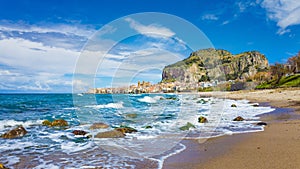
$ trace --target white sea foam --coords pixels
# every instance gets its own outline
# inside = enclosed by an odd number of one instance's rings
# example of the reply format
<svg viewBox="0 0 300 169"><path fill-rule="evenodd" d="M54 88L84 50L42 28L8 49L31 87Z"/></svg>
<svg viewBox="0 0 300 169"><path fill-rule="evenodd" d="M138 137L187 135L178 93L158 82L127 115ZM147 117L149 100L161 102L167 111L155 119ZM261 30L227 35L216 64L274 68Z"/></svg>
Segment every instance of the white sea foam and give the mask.
<svg viewBox="0 0 300 169"><path fill-rule="evenodd" d="M63 152L68 153L72 153L80 151L85 150L94 146L95 145L91 142L85 143L80 143L82 144L78 143L71 142L65 143L65 142L61 144L61 150L62 148Z"/></svg>
<svg viewBox="0 0 300 169"><path fill-rule="evenodd" d="M111 103L99 105L89 105L84 107L97 109L108 108L112 108L119 109L123 108L123 102L120 102L116 103Z"/></svg>
<svg viewBox="0 0 300 169"><path fill-rule="evenodd" d="M145 97L138 99L138 101L148 103L155 103L163 97L159 96L152 97L148 96L145 96Z"/></svg>
<svg viewBox="0 0 300 169"><path fill-rule="evenodd" d="M46 169L44 168L53 169L58 169L61 167L53 164L46 164L46 162L42 162L44 163L37 166L33 168L36 169Z"/></svg>
<svg viewBox="0 0 300 169"><path fill-rule="evenodd" d="M76 110L80 108L77 107L71 107L67 108L62 108L65 110Z"/></svg>
<svg viewBox="0 0 300 169"><path fill-rule="evenodd" d="M10 128L21 125L25 127L25 128L28 127L35 125L37 125L42 124L42 120L31 120L23 122L23 121L7 120L1 120L0 123L0 130L2 130L6 128Z"/></svg>
<svg viewBox="0 0 300 169"><path fill-rule="evenodd" d="M174 155L178 154L186 149L186 146L180 143L178 144L180 147L180 148L171 153L168 154L159 158L160 159L152 158L148 158L151 160L157 161L158 163L158 169L162 169L163 167L164 161L168 158Z"/></svg>
<svg viewBox="0 0 300 169"><path fill-rule="evenodd" d="M151 95L142 97L138 96L138 102L149 103L156 103L149 105L141 104L136 107L124 108L122 102L85 106L85 107L97 109L108 108L122 109L122 114L131 113L133 112L138 114L137 118L133 120L132 124L129 120L123 123L138 130L138 132L129 134L123 139L108 139L82 140L73 135L72 130L84 130L89 132L89 134L97 134L89 130L90 123L82 126L72 126L67 130L55 130L51 128L38 126L30 127L33 125L41 124L43 120L27 121L4 120L0 121L0 132L4 132L17 125L22 125L29 128L29 137L24 137L20 139L2 140L0 147L0 152L8 150L15 150L12 152L32 151L36 151L46 144L50 143L51 145L46 145L46 148L38 151L45 155L45 159L38 157L42 160L35 168L63 168L70 168L76 166L94 166L124 168L122 156L126 157L130 164L134 163L139 157L145 157L158 163L158 168L162 168L165 159L184 150L185 146L179 143L183 138L194 139L200 139L204 141L208 138L239 133L254 132L263 131L264 127L253 125L259 121L257 115L270 112L275 110L269 107L255 107L246 100L228 100L212 98L197 98L197 96L181 95L176 95L179 100L170 101L166 100L160 100L161 96ZM105 149L107 153L100 154L105 159L99 164L99 157L89 156L96 159L89 159L89 161L76 161L73 156L75 154L79 156L87 152L94 152L94 147L99 147ZM65 161L55 161L53 162L46 161L48 155L58 151L67 153ZM178 128L186 124L188 122L196 126L188 131L182 131ZM121 117L119 111L109 110L107 112L117 119ZM203 124L198 122L198 116L203 116L208 119L208 123ZM238 116L241 116L247 120L240 122L234 122L233 119ZM18 162L16 158L8 161L11 167ZM112 121L111 126L120 125L119 121ZM143 128L148 125L153 127L150 129ZM238 107L230 107L235 103ZM115 152L118 156L112 156ZM66 161L75 161L68 163ZM151 158L158 155L159 157ZM83 111L84 107L80 107ZM94 119L94 116L89 117ZM127 168L134 168L132 166Z"/></svg>

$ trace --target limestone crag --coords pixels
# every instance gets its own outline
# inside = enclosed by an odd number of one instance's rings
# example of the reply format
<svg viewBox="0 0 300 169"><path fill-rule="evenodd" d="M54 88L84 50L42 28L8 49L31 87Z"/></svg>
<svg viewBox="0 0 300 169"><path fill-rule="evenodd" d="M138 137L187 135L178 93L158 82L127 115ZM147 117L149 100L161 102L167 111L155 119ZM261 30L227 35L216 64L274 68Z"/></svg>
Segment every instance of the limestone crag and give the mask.
<svg viewBox="0 0 300 169"><path fill-rule="evenodd" d="M162 82L172 82L176 81L186 83L195 83L204 81L208 81L213 79L218 80L224 80L247 79L252 77L259 72L266 71L269 67L268 61L264 55L256 51L246 52L240 54L234 55L229 52L225 50L218 50L209 48L201 50L191 53L189 57L183 60L173 64L165 67L162 74Z"/></svg>

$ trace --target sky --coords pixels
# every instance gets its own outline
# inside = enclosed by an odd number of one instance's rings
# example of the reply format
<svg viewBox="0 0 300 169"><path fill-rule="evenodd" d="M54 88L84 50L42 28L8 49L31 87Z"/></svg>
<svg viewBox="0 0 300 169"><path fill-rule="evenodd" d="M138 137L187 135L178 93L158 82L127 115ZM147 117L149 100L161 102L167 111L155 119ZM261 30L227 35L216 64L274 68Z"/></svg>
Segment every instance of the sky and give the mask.
<svg viewBox="0 0 300 169"><path fill-rule="evenodd" d="M54 0L50 1L30 0L1 0L0 9L0 93L7 93L61 93L80 92L92 87L124 86L143 80L155 83L161 80L161 72L164 66L188 57L190 52L207 47L227 50L234 54L254 50L259 51L265 55L271 64L278 63L283 63L290 57L298 53L300 49L300 0L294 0L191 0L187 1L171 0L98 0Z"/></svg>

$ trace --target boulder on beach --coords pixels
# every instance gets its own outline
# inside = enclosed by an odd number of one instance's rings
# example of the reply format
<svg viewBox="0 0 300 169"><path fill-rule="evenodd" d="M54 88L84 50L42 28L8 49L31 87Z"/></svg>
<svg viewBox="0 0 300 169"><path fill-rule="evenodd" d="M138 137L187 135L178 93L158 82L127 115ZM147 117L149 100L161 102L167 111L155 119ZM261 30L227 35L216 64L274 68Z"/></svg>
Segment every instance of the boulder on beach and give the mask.
<svg viewBox="0 0 300 169"><path fill-rule="evenodd" d="M102 122L98 123L95 123L91 125L89 129L93 130L98 129L104 129L109 128L109 125L108 125L104 123L100 123Z"/></svg>
<svg viewBox="0 0 300 169"><path fill-rule="evenodd" d="M68 122L66 120L62 119L58 119L54 120L53 122L51 122L48 120L44 120L42 123L42 125L53 127L64 127L68 126Z"/></svg>
<svg viewBox="0 0 300 169"><path fill-rule="evenodd" d="M101 132L94 136L96 138L121 138L125 137L125 134L123 132L116 130L110 130L112 131Z"/></svg>
<svg viewBox="0 0 300 169"><path fill-rule="evenodd" d="M191 128L195 128L195 127L192 123L188 122L187 123L187 124L179 128L180 130L185 131L190 129Z"/></svg>
<svg viewBox="0 0 300 169"><path fill-rule="evenodd" d="M234 117L233 121L244 121L244 118L240 116L239 116L235 118Z"/></svg>
<svg viewBox="0 0 300 169"><path fill-rule="evenodd" d="M201 116L198 118L198 122L201 123L207 123L208 122L207 118L206 118L202 116Z"/></svg>
<svg viewBox="0 0 300 169"><path fill-rule="evenodd" d="M125 134L126 133L130 133L137 132L137 130L133 128L126 126L122 126L114 129L117 131L119 131Z"/></svg>
<svg viewBox="0 0 300 169"><path fill-rule="evenodd" d="M71 132L75 135L86 135L88 132L81 130L75 130Z"/></svg>
<svg viewBox="0 0 300 169"><path fill-rule="evenodd" d="M268 124L265 122L259 122L255 125L262 126L266 126Z"/></svg>
<svg viewBox="0 0 300 169"><path fill-rule="evenodd" d="M19 126L3 134L1 137L6 139L10 139L22 137L26 134L27 134L27 133L26 129L22 126Z"/></svg>

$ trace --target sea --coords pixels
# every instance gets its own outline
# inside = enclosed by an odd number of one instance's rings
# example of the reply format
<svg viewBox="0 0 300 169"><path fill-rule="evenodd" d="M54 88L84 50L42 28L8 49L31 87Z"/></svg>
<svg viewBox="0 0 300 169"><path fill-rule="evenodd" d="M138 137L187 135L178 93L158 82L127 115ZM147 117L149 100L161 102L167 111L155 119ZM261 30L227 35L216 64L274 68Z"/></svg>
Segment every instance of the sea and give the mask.
<svg viewBox="0 0 300 169"><path fill-rule="evenodd" d="M24 169L28 168L41 169L47 168L51 169L96 168L128 169L141 168L163 168L164 159L184 151L186 147L181 141L185 139L195 139L201 144L209 138L242 133L263 131L264 127L255 125L260 121L259 115L272 112L273 108L265 106L255 106L247 100L234 100L209 97L202 97L197 94L0 94L0 135L21 124L29 132L21 138L9 139L0 138L0 163L11 169ZM127 126L136 129L136 133L129 133L123 138L94 138L97 133L108 131L121 126ZM41 125L44 120L52 121L56 119L63 119L67 121L69 126L63 129ZM92 124L101 122L111 126L106 129L89 130ZM84 136L76 136L71 132L75 130L83 130L89 133ZM199 116L207 117L208 123L198 123ZM194 125L188 130L180 130L188 123ZM245 121L232 121L236 116L242 116Z"/></svg>

